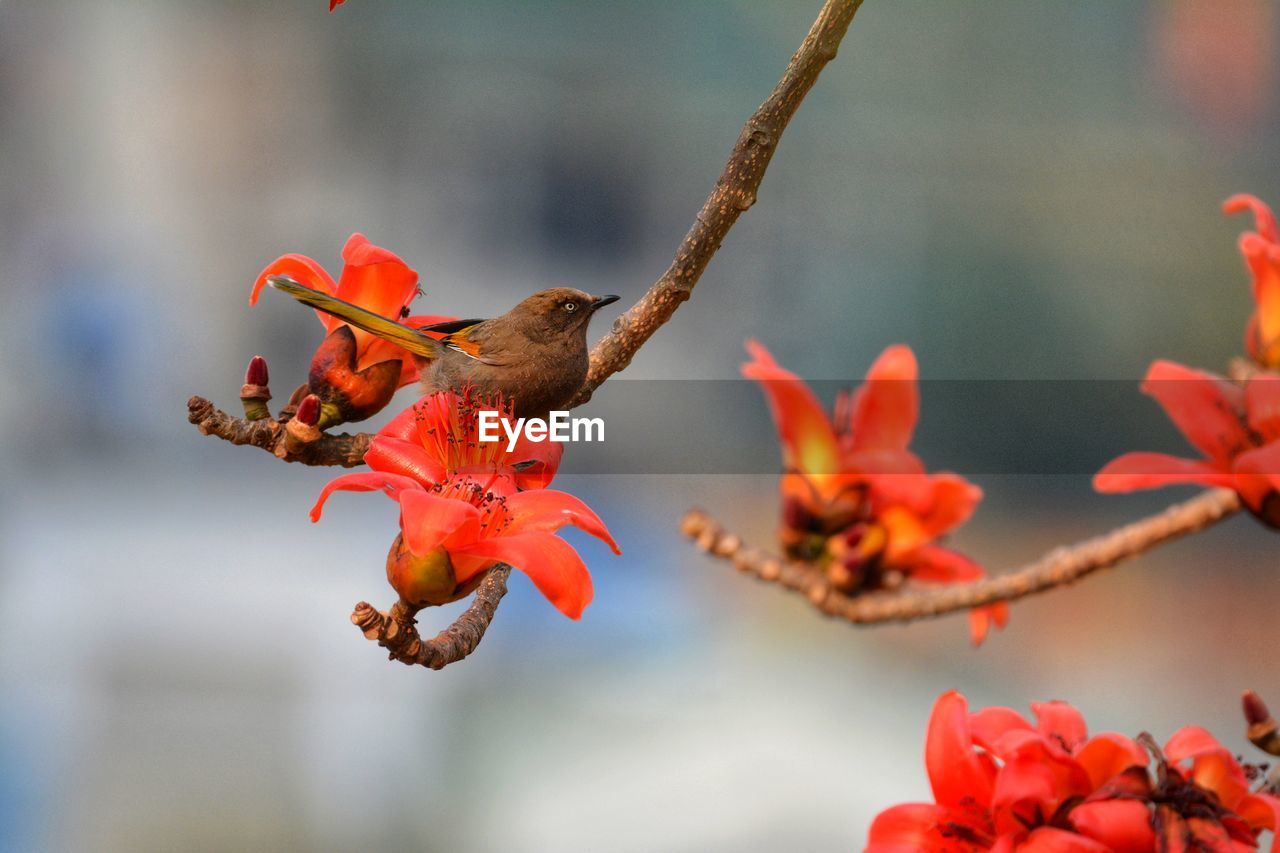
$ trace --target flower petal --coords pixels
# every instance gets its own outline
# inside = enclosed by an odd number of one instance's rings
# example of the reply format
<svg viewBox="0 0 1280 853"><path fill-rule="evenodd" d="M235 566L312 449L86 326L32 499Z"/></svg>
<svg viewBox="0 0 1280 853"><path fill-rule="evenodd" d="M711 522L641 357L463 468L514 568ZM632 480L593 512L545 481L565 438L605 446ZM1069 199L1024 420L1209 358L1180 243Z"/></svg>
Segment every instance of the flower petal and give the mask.
<svg viewBox="0 0 1280 853"><path fill-rule="evenodd" d="M996 744L1009 732L1016 731L1035 732L1034 727L1019 713L1008 707L993 706L977 711L969 716L969 724L974 742L987 751L996 754Z"/></svg>
<svg viewBox="0 0 1280 853"><path fill-rule="evenodd" d="M465 542L479 535L480 510L467 501L442 497L422 490L416 491L406 490L400 494L402 532L405 544L414 555L424 555L438 547L448 539L461 537ZM457 577L460 584L467 578Z"/></svg>
<svg viewBox="0 0 1280 853"><path fill-rule="evenodd" d="M1156 848L1156 837L1151 825L1151 814L1147 805L1139 800L1113 799L1082 803L1070 811L1070 819L1077 832L1104 845L1116 853L1150 853Z"/></svg>
<svg viewBox="0 0 1280 853"><path fill-rule="evenodd" d="M575 550L565 541L554 535L546 533L527 533L522 535L502 536L479 540L457 548L450 548L450 553L462 556L480 557L506 563L524 572L554 606L571 619L578 619L593 597L592 581L588 570ZM465 583L464 570L460 570L458 580Z"/></svg>
<svg viewBox="0 0 1280 853"><path fill-rule="evenodd" d="M370 446L364 457L364 463L374 470L406 476L428 486L443 482L447 475L445 468L418 443L388 436L380 431L370 442Z"/></svg>
<svg viewBox="0 0 1280 853"><path fill-rule="evenodd" d="M965 696L953 690L942 694L936 702L930 718L926 740L925 763L935 799L942 806L959 807L968 803L989 804L995 783L996 769L989 759L985 761L974 751L972 737L968 723L968 708Z"/></svg>
<svg viewBox="0 0 1280 853"><path fill-rule="evenodd" d="M400 500L402 493L411 490L423 490L422 486L417 480L394 473L368 473L363 472L344 475L336 478L325 485L310 513L311 521L316 522L321 517L323 505L334 491L383 491L394 500Z"/></svg>
<svg viewBox="0 0 1280 853"><path fill-rule="evenodd" d="M1141 387L1143 392L1157 400L1177 427L1194 446L1213 461L1225 461L1251 445L1245 422L1244 392L1241 387L1227 380L1209 373L1189 368L1170 361L1160 360L1151 366Z"/></svg>
<svg viewBox="0 0 1280 853"><path fill-rule="evenodd" d="M1110 462L1094 477L1093 484L1095 490L1102 493L1115 493L1162 487L1175 484L1190 483L1211 487L1235 487L1235 479L1231 473L1217 464L1198 460L1189 460L1158 453L1144 452L1132 452L1124 455Z"/></svg>
<svg viewBox="0 0 1280 853"><path fill-rule="evenodd" d="M1277 228L1277 221L1269 206L1252 194L1244 193L1239 193L1231 196L1223 203L1223 212L1228 215L1248 211L1253 213L1255 220L1255 229L1262 238L1271 242L1280 242L1280 228Z"/></svg>
<svg viewBox="0 0 1280 853"><path fill-rule="evenodd" d="M1020 853L1113 853L1106 845L1081 835L1050 827L1040 827L1031 832L1023 842L1017 845L1016 850Z"/></svg>
<svg viewBox="0 0 1280 853"><path fill-rule="evenodd" d="M1262 438L1263 442L1280 441L1280 375L1262 373L1250 379L1245 388L1249 426Z"/></svg>
<svg viewBox="0 0 1280 853"><path fill-rule="evenodd" d="M1235 462L1235 488L1247 505L1256 511L1261 512L1268 498L1280 490L1280 439L1268 445L1246 453L1237 458Z"/></svg>
<svg viewBox="0 0 1280 853"><path fill-rule="evenodd" d="M1255 234L1246 232L1239 239L1238 244L1253 277L1253 295L1257 308L1257 332L1262 349L1269 349L1280 336L1280 246Z"/></svg>
<svg viewBox="0 0 1280 853"><path fill-rule="evenodd" d="M897 805L883 811L875 817L870 828L864 853L972 853L983 850L981 846L960 840L954 833L944 834L943 826L956 821L949 809L932 804L920 804L910 803Z"/></svg>
<svg viewBox="0 0 1280 853"><path fill-rule="evenodd" d="M1274 832L1271 851L1280 851L1280 798L1272 795L1259 793L1246 795L1237 805L1234 811L1256 831L1265 829Z"/></svg>
<svg viewBox="0 0 1280 853"><path fill-rule="evenodd" d="M816 396L800 378L779 366L768 351L754 340L747 340L746 347L753 360L743 365L741 371L744 377L758 381L764 391L782 444L784 467L810 475L838 473L840 469L837 445L831 422Z"/></svg>
<svg viewBox="0 0 1280 853"><path fill-rule="evenodd" d="M1164 752L1168 760L1175 765L1187 760L1192 762L1191 777L1198 786L1213 792L1228 809L1233 809L1243 796L1248 793L1248 781L1242 769L1230 751L1224 747L1205 729L1195 726L1187 726L1176 732L1165 745Z"/></svg>
<svg viewBox="0 0 1280 853"><path fill-rule="evenodd" d="M367 310L390 319L399 320L403 310L417 294L418 274L394 254L369 242L362 234L356 233L350 237L342 252L345 264L334 295ZM361 350L376 338L363 330L355 330Z"/></svg>
<svg viewBox="0 0 1280 853"><path fill-rule="evenodd" d="M591 508L578 498L570 494L555 490L537 489L516 493L506 498L505 506L508 514L509 522L504 531L504 535L534 532L554 532L567 525L573 525L604 542L617 554L621 552L602 520Z"/></svg>
<svg viewBox="0 0 1280 853"><path fill-rule="evenodd" d="M268 277L278 275L288 276L308 288L332 295L336 289L336 285L327 271L316 261L306 256L298 254L286 254L267 265L258 276L252 288L249 300L250 306L255 306ZM317 315L328 334L342 322L329 314L316 310Z"/></svg>
<svg viewBox="0 0 1280 853"><path fill-rule="evenodd" d="M914 354L908 346L891 346L879 356L867 373L865 382L853 395L847 423L843 425L847 439L847 450L855 451L872 450L902 451L907 449L917 422L919 411L919 395L917 385L918 368Z"/></svg>
<svg viewBox="0 0 1280 853"><path fill-rule="evenodd" d="M1032 703L1031 707L1037 718L1039 732L1052 742L1062 747L1067 753L1073 753L1087 740L1087 726L1083 717L1077 709L1067 703L1058 701Z"/></svg>
<svg viewBox="0 0 1280 853"><path fill-rule="evenodd" d="M1085 743L1075 754L1075 759L1088 773L1092 787L1097 789L1132 766L1146 767L1148 763L1148 755L1137 743L1126 737L1113 733L1100 733Z"/></svg>

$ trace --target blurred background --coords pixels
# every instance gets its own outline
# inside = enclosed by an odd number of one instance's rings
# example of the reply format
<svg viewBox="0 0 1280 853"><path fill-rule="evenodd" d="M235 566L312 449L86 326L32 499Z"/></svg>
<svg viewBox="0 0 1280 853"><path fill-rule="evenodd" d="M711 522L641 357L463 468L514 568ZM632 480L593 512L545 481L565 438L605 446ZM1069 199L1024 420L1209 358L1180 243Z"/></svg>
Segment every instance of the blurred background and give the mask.
<svg viewBox="0 0 1280 853"><path fill-rule="evenodd" d="M420 312L484 317L541 287L570 283L633 300L664 270L747 116L769 92L818 11L819 1L351 0L330 16L323 2L0 1L0 471L0 850L414 849L440 851L854 850L880 808L930 796L920 756L932 699L957 686L977 705L1073 700L1095 728L1167 735L1194 721L1247 755L1237 696L1247 686L1280 703L1274 628L1280 586L1274 535L1242 518L1076 587L1015 605L1010 627L973 651L963 617L865 631L818 618L802 600L745 580L694 552L675 532L685 508L704 504L754 542L769 543L776 509L770 474L587 472L559 481L599 510L623 546L623 558L570 533L593 570L598 596L580 624L563 619L519 576L473 659L437 674L391 664L347 622L355 601L392 602L381 568L396 518L386 502L346 495L313 527L305 513L330 471L283 465L257 451L203 438L185 421L186 397L202 393L232 411L249 356L267 356L278 400L301 380L321 332L311 314L268 294L254 311L245 302L258 269L285 251L311 255L337 274L341 244L358 229L421 271ZM948 450L973 430L926 396L920 452L933 467L960 468L987 489L987 501L953 543L997 571L1165 505L1180 494L1094 497L1085 474L1124 449L1179 446L1177 435L1135 384L1155 356L1218 369L1236 352L1252 302L1222 198L1245 189L1277 203L1279 6L1269 0L936 3L870 0L785 136L753 210L737 224L690 302L606 391L617 399L634 379L733 380L750 335L807 378L853 381L888 343L911 343L929 380L1070 380L1131 389L1131 405L1097 420L1010 406L998 419L1055 465L983 469ZM753 391L716 414L725 445L770 432L764 405ZM678 446L683 411L656 412ZM447 623L457 609L423 614L424 632Z"/></svg>

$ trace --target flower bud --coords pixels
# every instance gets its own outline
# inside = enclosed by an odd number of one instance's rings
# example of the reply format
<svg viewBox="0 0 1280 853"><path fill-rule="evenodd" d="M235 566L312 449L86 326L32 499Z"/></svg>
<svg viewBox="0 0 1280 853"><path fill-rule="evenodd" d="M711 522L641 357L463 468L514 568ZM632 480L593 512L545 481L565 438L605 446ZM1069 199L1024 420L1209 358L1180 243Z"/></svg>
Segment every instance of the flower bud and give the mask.
<svg viewBox="0 0 1280 853"><path fill-rule="evenodd" d="M398 535L391 547L386 562L387 579L403 600L417 607L445 604L459 599L470 591L470 586L463 591L459 588L449 554L440 546L423 556L412 553L405 544L402 535Z"/></svg>
<svg viewBox="0 0 1280 853"><path fill-rule="evenodd" d="M246 385L265 386L269 385L269 379L268 366L266 361L261 355L255 355L251 360L247 368L245 382Z"/></svg>
<svg viewBox="0 0 1280 853"><path fill-rule="evenodd" d="M1280 726L1272 717L1267 707L1260 697L1252 690L1245 690L1242 696L1243 712L1248 725L1247 737L1255 746L1272 755L1280 756Z"/></svg>
<svg viewBox="0 0 1280 853"><path fill-rule="evenodd" d="M1261 698L1253 690L1245 690L1242 695L1242 703L1244 715L1248 725L1252 727L1266 722L1271 716L1267 707Z"/></svg>
<svg viewBox="0 0 1280 853"><path fill-rule="evenodd" d="M304 424L311 426L315 426L319 423L321 408L321 399L312 393L303 399L299 405L295 415L295 419Z"/></svg>
<svg viewBox="0 0 1280 853"><path fill-rule="evenodd" d="M399 360L381 361L358 370L359 352L356 339L350 327L342 325L329 334L315 352L310 366L308 384L310 392L320 397L325 406L320 423L322 428L346 422L362 421L377 413L390 402L400 384L402 365Z"/></svg>
<svg viewBox="0 0 1280 853"><path fill-rule="evenodd" d="M271 398L268 387L268 372L266 360L260 356L254 356L249 363L240 395L246 418L252 421L268 418L270 414L266 404Z"/></svg>

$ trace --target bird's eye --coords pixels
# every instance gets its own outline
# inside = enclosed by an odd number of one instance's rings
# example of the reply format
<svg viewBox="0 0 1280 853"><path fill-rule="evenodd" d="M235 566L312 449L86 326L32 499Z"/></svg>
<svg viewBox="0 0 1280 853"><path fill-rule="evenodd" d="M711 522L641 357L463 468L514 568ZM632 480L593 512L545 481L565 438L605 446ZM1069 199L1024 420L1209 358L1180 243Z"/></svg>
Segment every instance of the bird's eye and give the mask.
<svg viewBox="0 0 1280 853"><path fill-rule="evenodd" d="M564 310L571 313L577 310L578 305L574 302L570 301L563 304Z"/></svg>

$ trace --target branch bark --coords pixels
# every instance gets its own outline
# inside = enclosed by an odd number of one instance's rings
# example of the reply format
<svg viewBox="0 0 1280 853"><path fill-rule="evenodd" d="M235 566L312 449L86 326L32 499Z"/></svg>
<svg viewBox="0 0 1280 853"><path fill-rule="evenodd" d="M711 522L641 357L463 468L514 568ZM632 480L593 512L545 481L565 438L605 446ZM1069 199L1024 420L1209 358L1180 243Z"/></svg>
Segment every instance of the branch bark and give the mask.
<svg viewBox="0 0 1280 853"><path fill-rule="evenodd" d="M1038 560L1013 571L970 583L944 586L909 584L890 592L873 592L851 597L829 587L818 567L788 561L756 548L749 547L704 512L694 509L682 521L681 530L707 553L732 562L739 570L805 595L816 608L827 615L862 625L915 621L1003 601L1011 601L1071 584L1093 573L1138 556L1162 544L1202 530L1236 514L1242 507L1238 496L1231 490L1221 489L1208 492L1149 517L1080 543L1055 549Z"/></svg>
<svg viewBox="0 0 1280 853"><path fill-rule="evenodd" d="M353 467L361 465L371 439L368 434L322 434L316 441L290 448L286 440L286 421L269 418L251 421L228 414L203 397L193 396L188 401L188 419L203 434L217 437L236 445L252 445L288 462L297 462L307 465Z"/></svg>
<svg viewBox="0 0 1280 853"><path fill-rule="evenodd" d="M475 592L471 604L455 622L430 640L422 640L416 627L417 609L402 600L397 601L387 613L380 612L366 602L358 603L350 619L368 638L389 651L389 658L410 665L418 665L438 670L467 657L477 648L492 621L499 603L506 592L511 567L499 565L490 570Z"/></svg>
<svg viewBox="0 0 1280 853"><path fill-rule="evenodd" d="M628 366L636 352L685 302L737 218L755 203L759 187L784 130L827 63L836 58L838 47L863 0L827 0L799 49L791 59L779 84L745 124L715 187L703 205L668 269L647 291L638 302L616 320L612 328L592 349L588 377L570 407L584 404L607 378Z"/></svg>

